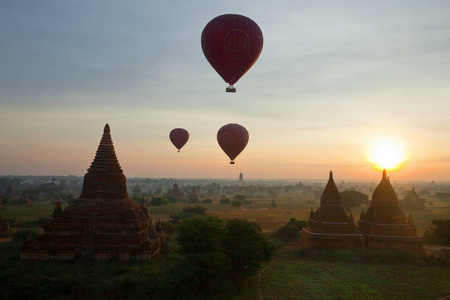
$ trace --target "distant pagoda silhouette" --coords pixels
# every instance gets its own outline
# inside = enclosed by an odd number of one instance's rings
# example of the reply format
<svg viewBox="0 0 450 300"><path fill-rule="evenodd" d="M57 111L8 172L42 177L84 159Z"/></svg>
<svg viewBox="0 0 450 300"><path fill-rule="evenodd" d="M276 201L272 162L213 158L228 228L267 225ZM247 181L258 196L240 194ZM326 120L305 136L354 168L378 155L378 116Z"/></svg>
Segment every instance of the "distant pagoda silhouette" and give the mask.
<svg viewBox="0 0 450 300"><path fill-rule="evenodd" d="M66 209L62 210L60 198L57 202L51 220L44 225L44 234L33 240L31 234L21 249L21 260L28 261L54 260L61 261L81 261L86 262L116 260L127 261L132 259L141 260L155 259L160 254L165 254L170 250L164 238L164 232L156 230L143 201L139 206L127 194L126 179L117 159L110 133L110 126L106 124L96 155L84 179L82 192L78 199L74 200Z"/></svg>
<svg viewBox="0 0 450 300"><path fill-rule="evenodd" d="M302 229L301 233L303 242L303 247L307 248L324 249L363 248L363 235L357 231L352 214L348 216L343 209L340 195L333 179L333 174L330 170L328 182L321 196L320 206L315 213L311 208L310 218L307 223L307 227Z"/></svg>
<svg viewBox="0 0 450 300"><path fill-rule="evenodd" d="M408 219L398 206L398 199L389 179L386 175L386 171L383 170L382 180L376 188L372 196L372 201L370 206L365 213L361 213L360 221L358 223L358 230L364 235L365 241L365 246L371 249L398 249L421 250L423 246L423 239L417 235L413 219L410 212Z"/></svg>
<svg viewBox="0 0 450 300"><path fill-rule="evenodd" d="M28 194L25 189L24 191L23 189L20 199L19 198L18 203L22 204L31 205L32 203L33 202L29 199Z"/></svg>

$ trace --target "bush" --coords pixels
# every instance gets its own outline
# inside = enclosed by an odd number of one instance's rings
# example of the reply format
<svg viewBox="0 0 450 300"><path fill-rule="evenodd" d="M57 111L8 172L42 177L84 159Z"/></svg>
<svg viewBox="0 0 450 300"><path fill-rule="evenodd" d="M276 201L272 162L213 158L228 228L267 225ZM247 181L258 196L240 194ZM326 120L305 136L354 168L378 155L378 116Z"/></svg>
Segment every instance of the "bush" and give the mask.
<svg viewBox="0 0 450 300"><path fill-rule="evenodd" d="M435 219L433 220L432 221L432 225L430 228L430 230L426 230L424 234L424 242L427 244L434 244L446 246L450 246L450 219Z"/></svg>
<svg viewBox="0 0 450 300"><path fill-rule="evenodd" d="M301 236L297 227L293 225L286 225L280 228L279 228L275 234L276 238L277 238L283 241L290 241L298 239Z"/></svg>
<svg viewBox="0 0 450 300"><path fill-rule="evenodd" d="M218 203L223 204L231 204L231 203L230 199L226 198L220 199L220 202Z"/></svg>

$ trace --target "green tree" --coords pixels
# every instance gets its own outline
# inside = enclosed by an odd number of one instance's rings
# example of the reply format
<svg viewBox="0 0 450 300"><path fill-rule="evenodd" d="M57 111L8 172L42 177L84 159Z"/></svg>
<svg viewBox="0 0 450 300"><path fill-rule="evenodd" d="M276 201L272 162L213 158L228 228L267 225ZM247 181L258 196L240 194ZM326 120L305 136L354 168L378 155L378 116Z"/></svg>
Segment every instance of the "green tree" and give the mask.
<svg viewBox="0 0 450 300"><path fill-rule="evenodd" d="M434 244L446 246L450 246L450 219L436 219L432 220L432 225L430 228L430 230L426 230L424 234L424 239L425 243L430 244Z"/></svg>
<svg viewBox="0 0 450 300"><path fill-rule="evenodd" d="M401 204L403 208L412 211L424 210L425 208L425 202L426 202L424 198L420 198L420 193L419 193L413 188L412 190L408 190L404 192L404 198Z"/></svg>
<svg viewBox="0 0 450 300"><path fill-rule="evenodd" d="M235 200L232 200L231 204L233 207L238 209L239 208L243 205L243 201L241 200L233 199Z"/></svg>
<svg viewBox="0 0 450 300"><path fill-rule="evenodd" d="M203 200L200 202L203 204L212 204L212 199L208 198Z"/></svg>
<svg viewBox="0 0 450 300"><path fill-rule="evenodd" d="M215 216L196 216L185 220L179 224L177 241L179 246L179 253L186 257L184 272L188 272L189 282L190 288L197 294L209 295L210 296L222 291L226 285L229 261L225 254L222 246L222 242L225 236L226 230L224 221Z"/></svg>
<svg viewBox="0 0 450 300"><path fill-rule="evenodd" d="M263 234L261 228L257 223L242 219L235 219L231 220L228 220L226 226L226 234L223 243L225 253L231 263L231 267L230 274L235 283L241 282L246 276L255 275L260 268L262 263L270 261L273 254L274 248L269 242L267 236Z"/></svg>
<svg viewBox="0 0 450 300"><path fill-rule="evenodd" d="M157 206L168 205L168 200L164 198L160 197L155 197L150 200L150 205L153 206Z"/></svg>
<svg viewBox="0 0 450 300"><path fill-rule="evenodd" d="M355 208L359 208L362 205L367 205L369 202L368 197L369 199L369 196L365 194L358 191L352 190L346 190L340 193L341 197L342 203L343 208L350 211Z"/></svg>

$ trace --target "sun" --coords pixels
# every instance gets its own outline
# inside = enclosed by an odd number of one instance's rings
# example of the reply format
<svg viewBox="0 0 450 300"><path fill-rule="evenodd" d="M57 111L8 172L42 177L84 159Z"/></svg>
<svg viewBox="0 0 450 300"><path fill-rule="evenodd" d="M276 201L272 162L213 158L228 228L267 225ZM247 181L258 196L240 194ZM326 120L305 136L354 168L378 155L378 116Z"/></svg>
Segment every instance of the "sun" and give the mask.
<svg viewBox="0 0 450 300"><path fill-rule="evenodd" d="M388 171L396 170L403 166L407 158L404 148L399 141L393 139L383 138L383 139L373 140L367 155L367 160L373 164L374 168L382 170L385 169Z"/></svg>

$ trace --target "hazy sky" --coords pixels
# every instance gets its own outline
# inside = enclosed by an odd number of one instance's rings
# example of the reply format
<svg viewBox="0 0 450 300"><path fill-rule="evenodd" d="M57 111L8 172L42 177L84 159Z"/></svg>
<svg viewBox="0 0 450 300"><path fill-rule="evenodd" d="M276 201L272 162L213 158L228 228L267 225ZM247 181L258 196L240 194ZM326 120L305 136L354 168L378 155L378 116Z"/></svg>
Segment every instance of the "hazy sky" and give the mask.
<svg viewBox="0 0 450 300"><path fill-rule="evenodd" d="M329 170L333 170L335 179L380 179L381 172L373 169L365 157L374 138L393 138L405 147L408 159L403 168L389 174L394 179L433 180L450 180L450 1L203 1L84 1L0 1L0 175L84 175L93 160L105 124L109 123L118 159L127 177L206 178L237 178L241 171L246 178L327 178ZM258 61L236 84L237 94L225 93L226 84L205 59L200 42L201 31L212 18L225 13L243 14L258 23L264 35L264 46ZM227 123L238 123L246 127L250 135L249 144L232 165L217 144L216 135L219 128ZM179 154L169 140L169 131L180 126L190 132L190 140Z"/></svg>

